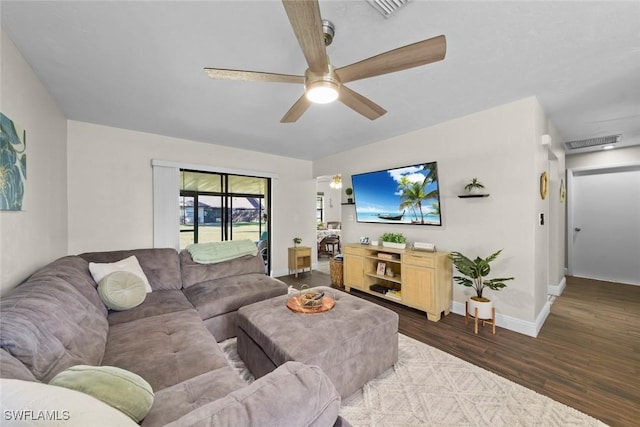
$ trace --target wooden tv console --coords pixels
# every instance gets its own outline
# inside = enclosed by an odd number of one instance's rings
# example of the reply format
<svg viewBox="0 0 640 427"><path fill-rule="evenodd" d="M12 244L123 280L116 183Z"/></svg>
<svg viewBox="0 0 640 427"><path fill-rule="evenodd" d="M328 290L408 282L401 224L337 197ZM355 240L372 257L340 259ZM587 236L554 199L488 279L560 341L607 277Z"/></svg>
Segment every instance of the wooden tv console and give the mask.
<svg viewBox="0 0 640 427"><path fill-rule="evenodd" d="M452 301L452 265L448 253L440 252L430 252L365 245L356 243L343 245L344 263L344 285L348 293L352 288L426 312L428 320L439 321L442 314L449 314ZM376 285L373 289L388 290L385 294L371 289L371 285ZM380 274L384 268L384 274Z"/></svg>

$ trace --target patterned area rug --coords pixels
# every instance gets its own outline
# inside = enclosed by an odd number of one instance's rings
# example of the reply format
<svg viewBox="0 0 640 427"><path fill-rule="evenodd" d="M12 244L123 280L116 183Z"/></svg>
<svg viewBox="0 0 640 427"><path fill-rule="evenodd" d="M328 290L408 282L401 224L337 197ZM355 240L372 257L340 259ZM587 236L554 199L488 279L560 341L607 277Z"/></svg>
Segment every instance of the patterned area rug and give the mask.
<svg viewBox="0 0 640 427"><path fill-rule="evenodd" d="M368 383L359 391L343 400L340 414L354 426L509 426L559 426L606 426L602 422L578 411L499 376L404 335L399 335L399 361L394 367ZM245 381L251 383L254 379L236 353L236 339L232 338L220 344L231 364Z"/></svg>

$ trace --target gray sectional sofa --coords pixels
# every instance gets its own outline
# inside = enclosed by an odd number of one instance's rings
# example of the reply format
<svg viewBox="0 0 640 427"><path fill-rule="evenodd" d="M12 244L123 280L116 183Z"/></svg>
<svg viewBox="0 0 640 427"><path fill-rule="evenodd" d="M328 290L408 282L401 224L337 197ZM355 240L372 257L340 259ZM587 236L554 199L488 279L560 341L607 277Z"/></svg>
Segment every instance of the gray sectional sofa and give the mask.
<svg viewBox="0 0 640 427"><path fill-rule="evenodd" d="M291 361L249 385L243 382L227 361L217 342L236 335L237 310L246 305L288 293L286 284L264 275L264 265L260 256L248 256L212 265L195 264L186 250L179 253L172 249L140 249L127 251L99 252L63 257L42 268L0 300L0 378L47 383L58 373L74 365L102 365L122 368L139 375L151 385L155 394L153 406L141 424L145 426L168 425L182 426L191 425L240 426L246 425L317 426L347 425L339 416L340 397L332 383L319 368ZM89 262L110 263L131 256L136 256L153 290L139 306L126 311L110 312L100 299L88 267Z"/></svg>

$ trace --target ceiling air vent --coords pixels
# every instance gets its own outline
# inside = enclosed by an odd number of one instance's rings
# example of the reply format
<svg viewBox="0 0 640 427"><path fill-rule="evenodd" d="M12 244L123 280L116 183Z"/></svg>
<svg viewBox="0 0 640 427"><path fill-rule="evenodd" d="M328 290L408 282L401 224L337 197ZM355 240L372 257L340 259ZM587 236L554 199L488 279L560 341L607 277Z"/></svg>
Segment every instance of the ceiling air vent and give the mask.
<svg viewBox="0 0 640 427"><path fill-rule="evenodd" d="M377 10L386 18L390 17L395 12L408 4L410 0L365 0Z"/></svg>
<svg viewBox="0 0 640 427"><path fill-rule="evenodd" d="M566 142L565 145L567 149L571 150L598 146L614 144L621 140L621 135L613 135L586 139Z"/></svg>

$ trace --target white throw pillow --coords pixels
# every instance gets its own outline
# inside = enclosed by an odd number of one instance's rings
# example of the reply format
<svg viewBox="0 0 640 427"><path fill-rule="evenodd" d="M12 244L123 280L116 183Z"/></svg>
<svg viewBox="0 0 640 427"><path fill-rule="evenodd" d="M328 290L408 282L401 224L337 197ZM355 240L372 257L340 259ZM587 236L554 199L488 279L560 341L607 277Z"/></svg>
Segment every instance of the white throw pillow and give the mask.
<svg viewBox="0 0 640 427"><path fill-rule="evenodd" d="M131 418L122 412L87 394L66 388L35 382L11 379L0 379L0 393L2 397L2 419L7 425L36 427L40 426L79 427L94 426L101 427L124 426L140 427Z"/></svg>
<svg viewBox="0 0 640 427"><path fill-rule="evenodd" d="M136 257L133 255L129 257L113 263L97 263L89 262L89 269L94 280L98 284L107 274L117 271L126 271L134 274L140 277L145 284L146 292L148 293L152 292L152 289L147 278L142 269Z"/></svg>

